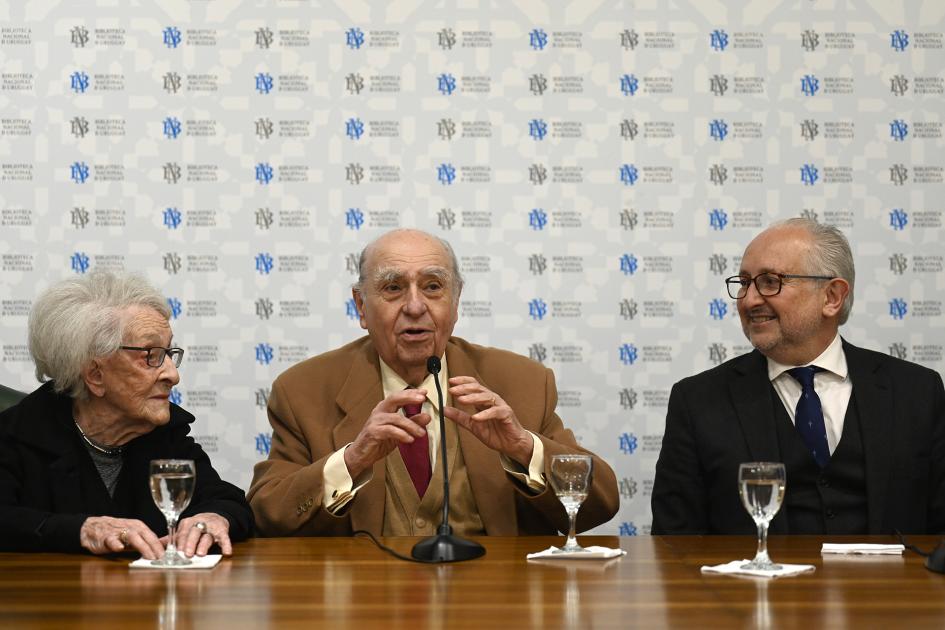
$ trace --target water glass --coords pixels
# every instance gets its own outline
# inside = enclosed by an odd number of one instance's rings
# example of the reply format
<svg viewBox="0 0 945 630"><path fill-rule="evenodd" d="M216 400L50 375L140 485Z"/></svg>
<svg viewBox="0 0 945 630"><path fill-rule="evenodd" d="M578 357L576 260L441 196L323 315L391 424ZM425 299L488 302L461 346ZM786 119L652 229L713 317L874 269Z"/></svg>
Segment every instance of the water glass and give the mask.
<svg viewBox="0 0 945 630"><path fill-rule="evenodd" d="M154 566L178 566L191 564L190 560L178 553L175 544L176 527L179 516L189 505L194 491L195 479L195 468L193 460L162 459L150 461L150 488L153 500L167 520L168 540L163 558L151 562Z"/></svg>
<svg viewBox="0 0 945 630"><path fill-rule="evenodd" d="M754 559L740 568L748 570L777 571L783 567L772 562L767 551L767 535L770 522L779 510L783 500L786 482L785 466L781 463L763 462L742 463L739 468L738 480L740 497L744 506L756 524L758 533L758 547Z"/></svg>
<svg viewBox="0 0 945 630"><path fill-rule="evenodd" d="M592 459L589 455L577 454L568 454L564 455L554 455L551 460L550 483L557 496L564 506L569 518L569 531L566 543L563 547L554 553L582 552L586 550L577 543L575 532L577 514L589 491L592 468Z"/></svg>

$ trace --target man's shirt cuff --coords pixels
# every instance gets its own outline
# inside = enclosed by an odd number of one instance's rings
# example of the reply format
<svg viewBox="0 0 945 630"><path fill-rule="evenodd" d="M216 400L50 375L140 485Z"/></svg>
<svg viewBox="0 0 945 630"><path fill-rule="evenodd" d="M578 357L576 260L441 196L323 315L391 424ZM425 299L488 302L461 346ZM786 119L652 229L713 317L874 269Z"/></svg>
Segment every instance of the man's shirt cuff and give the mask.
<svg viewBox="0 0 945 630"><path fill-rule="evenodd" d="M358 490L373 479L373 467L368 468L361 476L356 485L352 479L344 461L344 453L350 443L329 456L325 463L323 472L324 500L324 508L334 515L340 513L346 505L354 499Z"/></svg>
<svg viewBox="0 0 945 630"><path fill-rule="evenodd" d="M529 431L533 441L533 450L527 471L518 463L503 455L500 456L501 463L506 472L525 485L531 492L538 494L545 490L546 482L544 471L544 450L542 441L533 433Z"/></svg>

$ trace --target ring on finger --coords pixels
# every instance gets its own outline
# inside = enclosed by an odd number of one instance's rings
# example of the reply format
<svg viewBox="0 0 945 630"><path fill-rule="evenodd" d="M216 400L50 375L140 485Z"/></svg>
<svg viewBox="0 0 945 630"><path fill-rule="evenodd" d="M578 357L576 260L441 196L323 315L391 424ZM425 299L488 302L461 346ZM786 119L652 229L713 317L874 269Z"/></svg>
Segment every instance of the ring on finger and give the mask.
<svg viewBox="0 0 945 630"><path fill-rule="evenodd" d="M203 533L207 533L207 527L206 523L202 521L198 521L195 525L195 528L203 534Z"/></svg>
<svg viewBox="0 0 945 630"><path fill-rule="evenodd" d="M122 529L118 535L118 539L121 544L125 547L127 547L129 543L128 542L128 533L129 533L127 529Z"/></svg>

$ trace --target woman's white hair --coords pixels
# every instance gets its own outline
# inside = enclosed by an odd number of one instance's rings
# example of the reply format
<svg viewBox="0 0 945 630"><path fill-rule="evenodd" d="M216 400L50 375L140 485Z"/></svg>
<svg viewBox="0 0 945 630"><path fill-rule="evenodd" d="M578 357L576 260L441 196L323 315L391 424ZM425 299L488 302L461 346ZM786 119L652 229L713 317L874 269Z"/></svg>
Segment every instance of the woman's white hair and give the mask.
<svg viewBox="0 0 945 630"><path fill-rule="evenodd" d="M28 322L28 336L29 350L36 367L35 374L40 382L53 380L55 392L68 393L72 398L87 399L88 393L81 371L94 359L114 353L121 345L124 334L122 312L131 306L143 306L153 309L169 320L171 313L165 298L141 275L98 271L57 282L43 292L33 305Z"/></svg>

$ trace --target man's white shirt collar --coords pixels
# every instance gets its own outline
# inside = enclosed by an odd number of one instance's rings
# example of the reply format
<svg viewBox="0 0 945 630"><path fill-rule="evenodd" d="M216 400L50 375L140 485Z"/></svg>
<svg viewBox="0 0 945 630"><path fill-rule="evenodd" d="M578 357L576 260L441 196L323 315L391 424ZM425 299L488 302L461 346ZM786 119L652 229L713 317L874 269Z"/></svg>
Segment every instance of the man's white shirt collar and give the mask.
<svg viewBox="0 0 945 630"><path fill-rule="evenodd" d="M838 331L833 340L821 354L807 365L812 365L820 368L837 376L841 380L846 380L848 373L847 363L842 347L842 341ZM773 381L788 370L798 366L782 364L768 357L767 360L769 381Z"/></svg>
<svg viewBox="0 0 945 630"><path fill-rule="evenodd" d="M381 379L385 398L391 394L407 388L412 387L378 356L380 365ZM433 374L429 374L417 388L426 390L428 402L438 411L437 392ZM440 384L444 391L444 404L449 404L447 387L448 375L448 367L445 354L441 357Z"/></svg>

